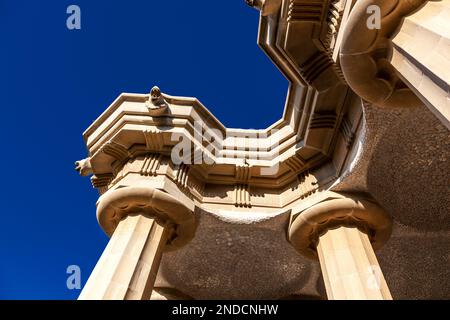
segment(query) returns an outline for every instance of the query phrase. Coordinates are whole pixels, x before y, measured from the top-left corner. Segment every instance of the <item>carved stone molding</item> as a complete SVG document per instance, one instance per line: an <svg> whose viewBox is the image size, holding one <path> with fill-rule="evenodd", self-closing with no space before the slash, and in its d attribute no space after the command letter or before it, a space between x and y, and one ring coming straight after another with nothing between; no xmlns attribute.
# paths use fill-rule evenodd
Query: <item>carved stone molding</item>
<svg viewBox="0 0 450 320"><path fill-rule="evenodd" d="M285 161L285 164L289 167L291 171L297 173L301 171L304 168L306 161L299 156L297 154L289 158Z"/></svg>
<svg viewBox="0 0 450 320"><path fill-rule="evenodd" d="M196 226L196 222L193 212L176 198L162 191L153 188L137 187L127 187L109 191L100 197L97 206L97 218L100 225L105 232L110 236L112 235L119 222L128 215L139 214L154 218L163 225L168 225L172 226L174 231L166 247L166 250L173 250L187 243L194 237Z"/></svg>
<svg viewBox="0 0 450 320"><path fill-rule="evenodd" d="M93 175L91 178L92 185L93 187L98 189L100 194L101 194L105 193L108 189L108 187L109 183L113 180L114 176L113 174L109 173L105 174L101 174Z"/></svg>
<svg viewBox="0 0 450 320"><path fill-rule="evenodd" d="M236 170L235 179L239 182L243 183L247 183L251 177L251 167L248 165L238 165L237 167L236 165Z"/></svg>
<svg viewBox="0 0 450 320"><path fill-rule="evenodd" d="M392 50L392 38L401 24L403 18L413 12L426 2L426 0L358 0L353 8L343 32L343 37L340 52L340 65L348 85L362 98L381 107L409 107L422 104L419 99L403 82L396 73L395 69L389 61ZM370 14L366 12L369 7L375 5L381 9L381 29L367 27Z"/></svg>
<svg viewBox="0 0 450 320"><path fill-rule="evenodd" d="M299 178L299 185L300 197L303 199L309 196L315 192L318 188L318 182L315 176L309 173L309 172L305 172L301 174L300 174L298 178Z"/></svg>
<svg viewBox="0 0 450 320"><path fill-rule="evenodd" d="M392 220L389 214L383 209L372 199L366 195L350 194L339 194L330 192L328 197L318 203L299 213L292 214L291 219L288 236L289 240L296 249L298 251L305 256L313 259L317 259L317 253L316 248L319 237L328 230L343 226L356 227L368 235L374 249L378 249L389 239L392 229Z"/></svg>
<svg viewBox="0 0 450 320"><path fill-rule="evenodd" d="M160 152L165 149L164 148L165 144L164 141L164 137L159 131L155 130L144 130L144 134L146 145L146 146L149 151Z"/></svg>
<svg viewBox="0 0 450 320"><path fill-rule="evenodd" d="M234 203L236 207L243 207L248 208L252 206L251 203L251 198L249 190L249 186L244 184L236 184L234 188Z"/></svg>
<svg viewBox="0 0 450 320"><path fill-rule="evenodd" d="M157 170L158 170L162 160L163 155L159 154L148 154L147 156L146 154L144 161L143 161L140 173L144 176L156 176L157 174Z"/></svg>
<svg viewBox="0 0 450 320"><path fill-rule="evenodd" d="M110 142L105 143L101 149L101 153L102 152L112 157L116 160L120 162L124 162L128 159L130 155L127 148L120 144L112 141L108 141Z"/></svg>
<svg viewBox="0 0 450 320"><path fill-rule="evenodd" d="M289 0L288 19L287 17L288 22L293 21L311 21L315 22L320 23L322 18L326 2L319 0Z"/></svg>
<svg viewBox="0 0 450 320"><path fill-rule="evenodd" d="M330 52L334 48L337 38L338 33L342 19L344 10L345 0L331 0L327 20L328 27L328 31L325 43L330 48Z"/></svg>
<svg viewBox="0 0 450 320"><path fill-rule="evenodd" d="M189 176L189 171L190 169L188 165L182 164L180 165L179 165L177 170L175 180L178 186L183 189L187 189L188 188Z"/></svg>

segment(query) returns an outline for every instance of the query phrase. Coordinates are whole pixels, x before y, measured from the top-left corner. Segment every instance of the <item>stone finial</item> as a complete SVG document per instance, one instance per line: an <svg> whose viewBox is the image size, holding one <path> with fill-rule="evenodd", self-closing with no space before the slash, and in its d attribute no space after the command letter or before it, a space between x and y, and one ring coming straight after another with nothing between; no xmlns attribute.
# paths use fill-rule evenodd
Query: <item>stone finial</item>
<svg viewBox="0 0 450 320"><path fill-rule="evenodd" d="M159 87L155 86L151 89L149 100L145 102L146 105L151 115L154 116L162 115L167 111L168 105L163 96Z"/></svg>
<svg viewBox="0 0 450 320"><path fill-rule="evenodd" d="M92 167L90 162L90 158L89 157L82 160L76 161L75 164L75 170L82 176L88 176L92 174L93 174Z"/></svg>

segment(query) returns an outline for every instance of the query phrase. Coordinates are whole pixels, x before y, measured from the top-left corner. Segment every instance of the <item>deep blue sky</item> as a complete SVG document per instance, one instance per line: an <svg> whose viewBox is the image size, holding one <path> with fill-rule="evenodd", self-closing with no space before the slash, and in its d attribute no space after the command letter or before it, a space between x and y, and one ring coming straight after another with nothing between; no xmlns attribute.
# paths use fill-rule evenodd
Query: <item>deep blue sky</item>
<svg viewBox="0 0 450 320"><path fill-rule="evenodd" d="M74 264L81 266L83 286L108 240L96 222L95 213L96 191L92 189L88 178L79 177L74 170L74 161L87 156L81 134L121 92L145 93L156 84L166 93L183 96L195 96L228 127L264 128L281 117L288 83L256 44L259 13L245 5L244 0L208 1L167 0L87 1L42 1L0 0L0 79L2 155L0 242L0 299L75 299L80 292L66 289L66 266ZM71 4L80 5L82 13L82 30L70 32L66 27L66 8Z"/></svg>

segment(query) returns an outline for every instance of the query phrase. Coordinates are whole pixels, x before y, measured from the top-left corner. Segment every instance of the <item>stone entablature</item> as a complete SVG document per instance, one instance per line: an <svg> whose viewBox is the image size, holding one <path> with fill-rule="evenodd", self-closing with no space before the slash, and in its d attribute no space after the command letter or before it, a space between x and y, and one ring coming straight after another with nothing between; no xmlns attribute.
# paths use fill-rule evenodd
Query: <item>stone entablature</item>
<svg viewBox="0 0 450 320"><path fill-rule="evenodd" d="M337 176L340 168L345 163L347 153L361 124L362 115L356 100L348 108L350 112L341 120L341 124L337 129L334 116L311 116L309 126L305 129L308 139L299 141L299 135L295 135L291 127L287 126L276 131L281 126L277 124L266 130L249 130L225 129L217 120L213 118L201 104L186 105L195 99L166 97L168 115L151 116L145 103L148 99L148 95L134 95L124 94L85 132L84 136L90 151L90 163L94 175L92 179L94 187L99 188L102 193L118 183L124 184L135 175L143 179L153 179L162 174L172 181L182 179L183 191L200 202L209 202L213 199L203 192L205 184L216 186L217 191L234 190L236 185L245 185L255 192L274 196L268 203L278 203L283 206L282 196L301 185L304 175L317 171L316 166L329 163L313 174L321 178L315 182L314 188L327 185ZM333 145L339 145L339 151L326 155L307 145L308 141L312 141L316 144L325 134L326 140L333 140ZM189 158L182 158L181 163L173 163L172 154L181 141L190 146L191 154ZM203 132L208 131L215 133L214 140L206 141ZM183 179L177 176L180 165L190 172L185 172ZM195 121L199 122L202 132L195 132L197 125ZM244 207L254 205L249 199ZM266 201L258 196L262 207ZM220 203L230 202L225 200ZM230 199L236 196L230 195Z"/></svg>

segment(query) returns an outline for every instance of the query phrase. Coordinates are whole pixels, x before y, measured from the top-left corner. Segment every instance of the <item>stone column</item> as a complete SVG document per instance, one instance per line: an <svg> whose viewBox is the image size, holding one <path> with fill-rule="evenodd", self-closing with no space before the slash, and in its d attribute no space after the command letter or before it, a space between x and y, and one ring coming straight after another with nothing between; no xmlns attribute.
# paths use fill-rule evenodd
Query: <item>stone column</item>
<svg viewBox="0 0 450 320"><path fill-rule="evenodd" d="M360 299L381 300L392 299L392 298L383 275L380 268L367 234L356 228L339 227L341 228L329 230L319 238L317 250L327 293L329 299Z"/></svg>
<svg viewBox="0 0 450 320"><path fill-rule="evenodd" d="M298 214L292 216L289 231L289 240L300 253L310 258L318 259L320 263L328 298L333 300L380 299L392 299L391 295L373 250L384 244L390 236L392 223L388 214L371 199L365 196L346 195L331 193L329 197Z"/></svg>
<svg viewBox="0 0 450 320"><path fill-rule="evenodd" d="M414 13L405 18L398 33L392 38L393 50L391 62L403 80L408 86L437 117L450 129L450 29L449 25L450 17L450 0L444 0L437 2L430 1Z"/></svg>
<svg viewBox="0 0 450 320"><path fill-rule="evenodd" d="M173 250L185 244L193 237L195 229L195 220L191 211L175 198L166 193L156 189L137 187L128 187L109 191L99 198L97 212L97 218L104 231L112 237L93 271L80 296L79 300L146 300L150 299L163 252L169 250Z"/></svg>

